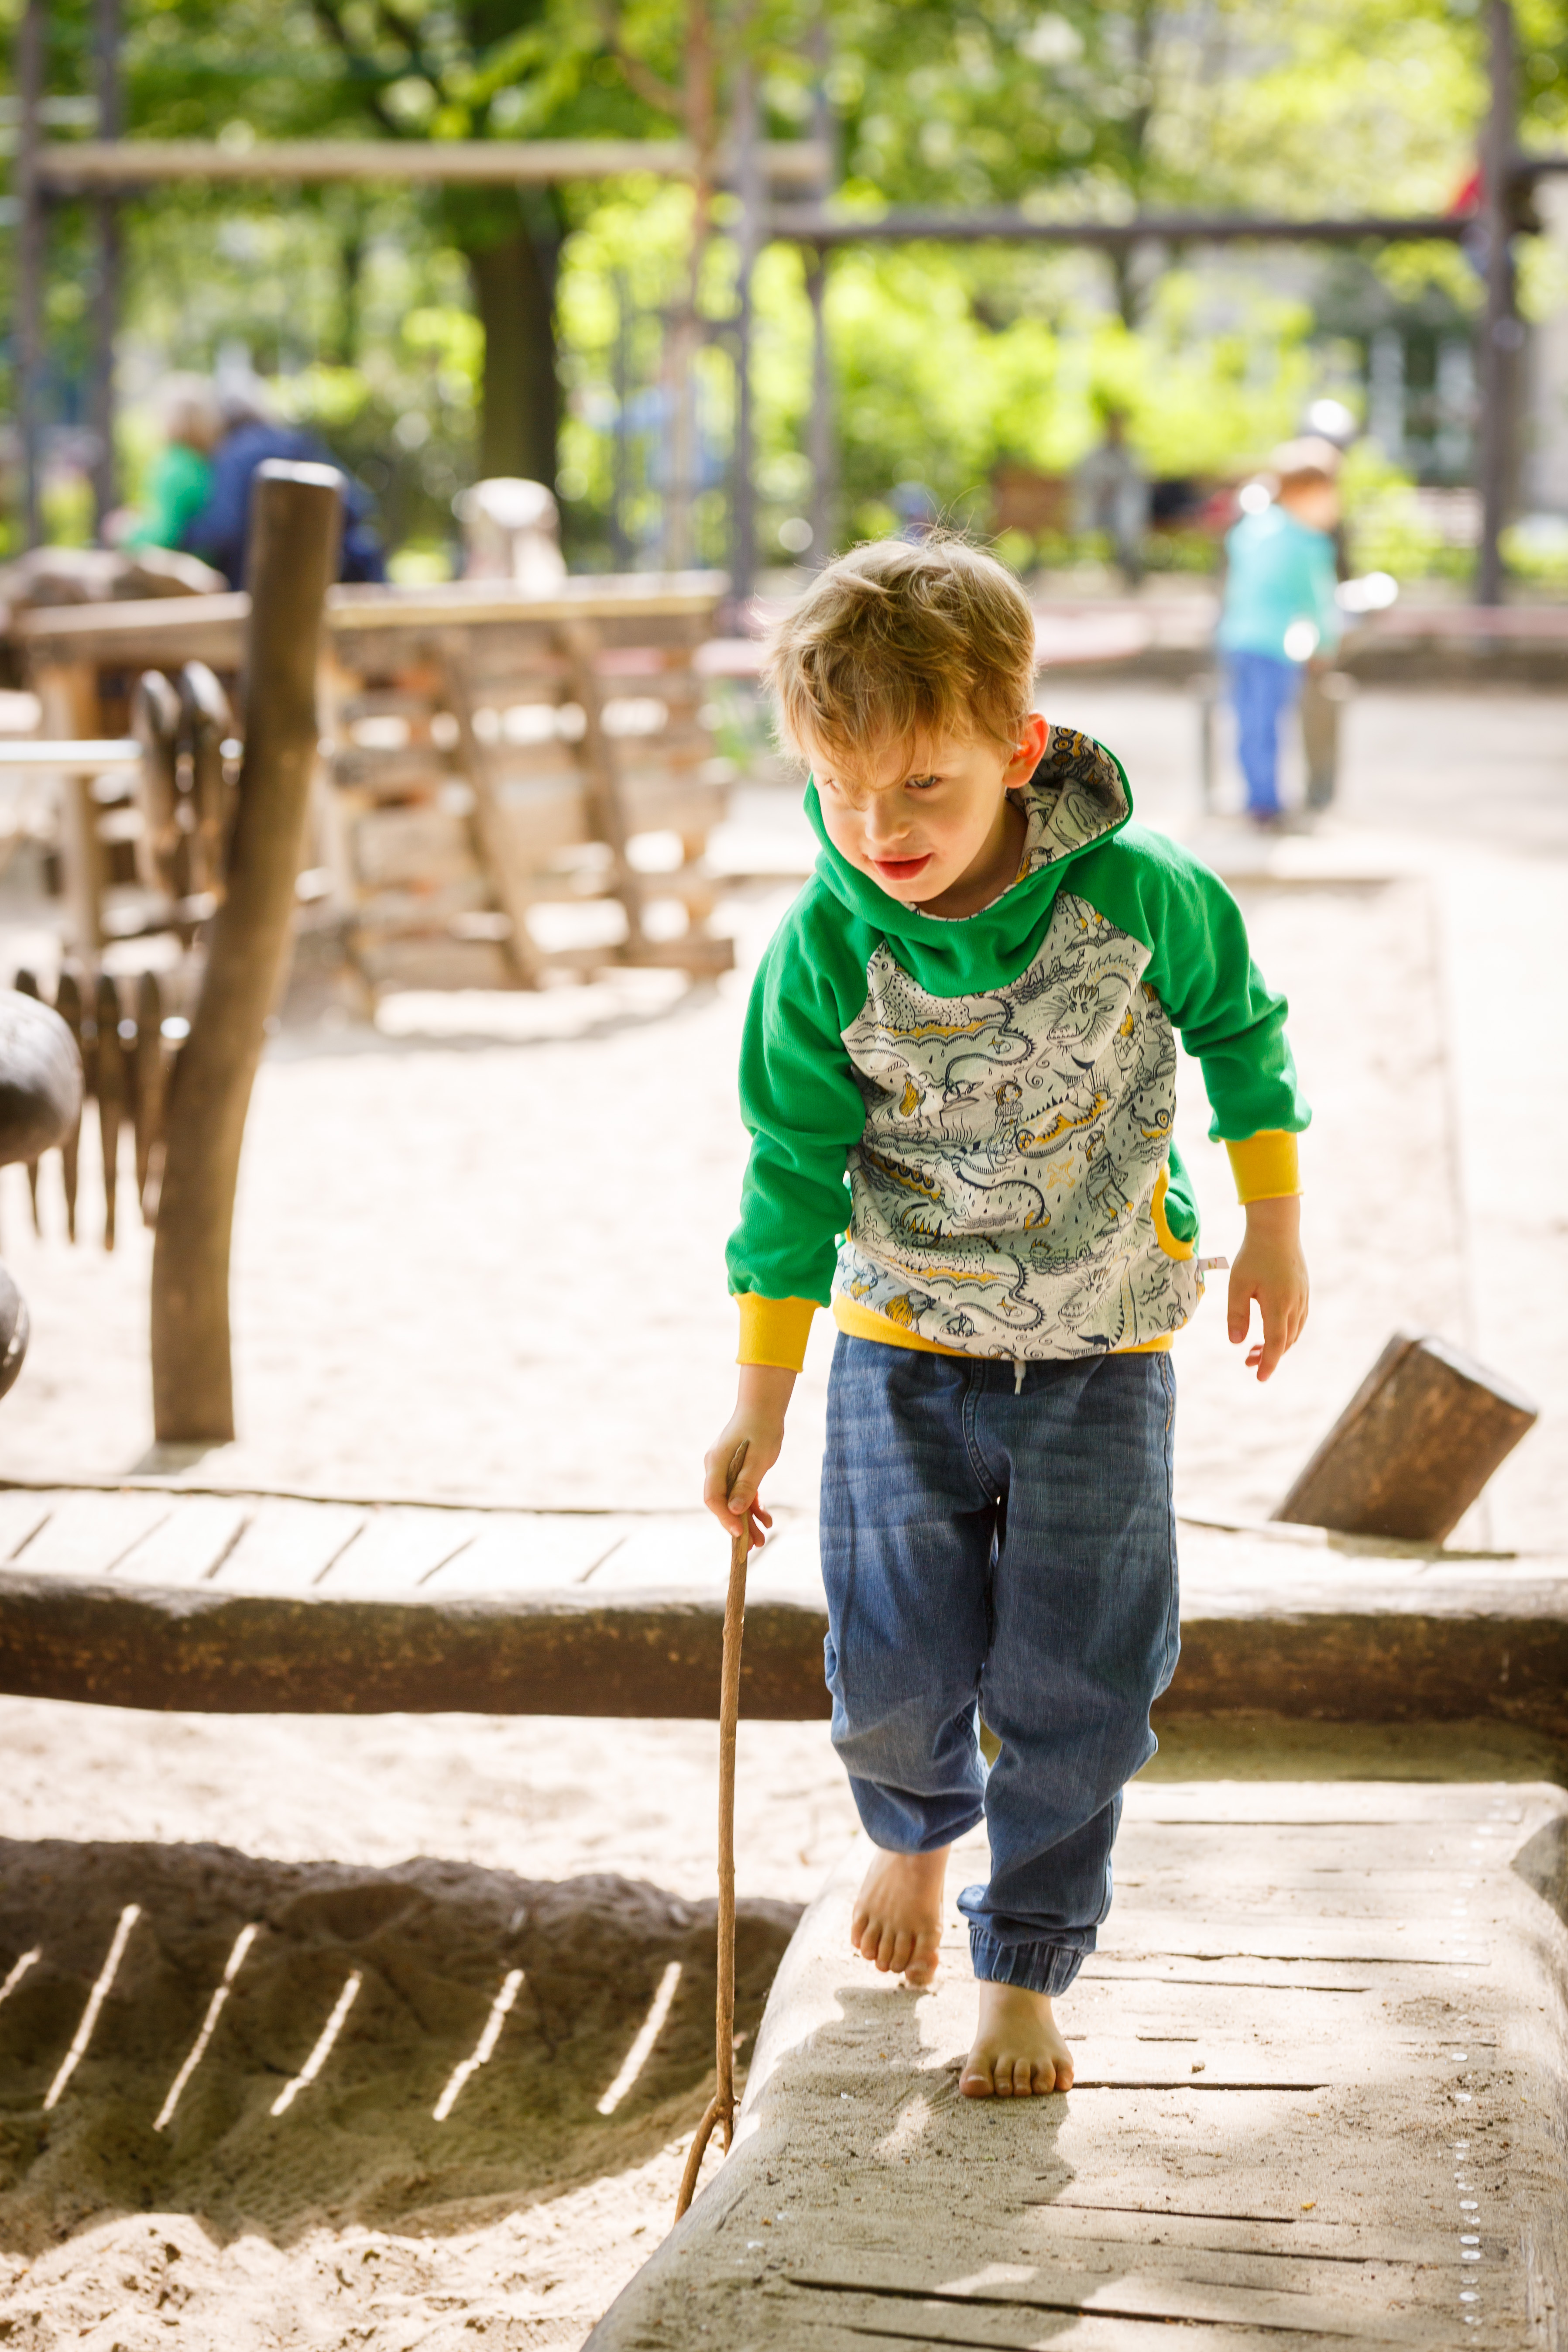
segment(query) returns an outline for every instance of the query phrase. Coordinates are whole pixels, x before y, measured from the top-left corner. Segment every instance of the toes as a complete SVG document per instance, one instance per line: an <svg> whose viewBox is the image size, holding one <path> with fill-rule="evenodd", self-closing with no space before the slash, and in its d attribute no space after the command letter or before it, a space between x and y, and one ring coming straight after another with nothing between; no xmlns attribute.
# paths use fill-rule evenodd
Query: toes
<svg viewBox="0 0 1568 2352"><path fill-rule="evenodd" d="M1012 2086L1015 2095L1027 2097L1033 2092L1036 2069L1034 2063L1025 2057L1021 2057L1013 2062L1012 2075Z"/></svg>
<svg viewBox="0 0 1568 2352"><path fill-rule="evenodd" d="M963 2095L973 2098L986 2098L994 2095L995 2089L990 2070L983 2063L971 2059L967 2063L961 2077L960 2089Z"/></svg>
<svg viewBox="0 0 1568 2352"><path fill-rule="evenodd" d="M889 1966L895 1972L903 1973L910 1963L916 1949L916 1939L908 1928L900 1928L895 1936Z"/></svg>
<svg viewBox="0 0 1568 2352"><path fill-rule="evenodd" d="M1069 2054L1065 2053L1057 2063L1055 2069L1054 2088L1060 2092L1065 2092L1071 2088L1074 2079L1074 2065Z"/></svg>

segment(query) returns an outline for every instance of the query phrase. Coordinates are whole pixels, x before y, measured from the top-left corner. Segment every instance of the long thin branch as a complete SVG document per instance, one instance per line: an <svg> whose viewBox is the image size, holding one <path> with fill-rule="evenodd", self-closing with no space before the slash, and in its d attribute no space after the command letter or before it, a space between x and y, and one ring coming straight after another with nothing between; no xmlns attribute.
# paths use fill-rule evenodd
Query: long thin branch
<svg viewBox="0 0 1568 2352"><path fill-rule="evenodd" d="M311 0L312 12L343 58L352 64L362 62L361 54L351 39L334 0ZM373 87L366 95L369 110L389 136L397 137L405 136L404 129L385 106L379 92Z"/></svg>
<svg viewBox="0 0 1568 2352"><path fill-rule="evenodd" d="M680 121L684 115L684 103L680 91L624 46L613 7L601 0L594 11L604 38L633 90L655 110Z"/></svg>

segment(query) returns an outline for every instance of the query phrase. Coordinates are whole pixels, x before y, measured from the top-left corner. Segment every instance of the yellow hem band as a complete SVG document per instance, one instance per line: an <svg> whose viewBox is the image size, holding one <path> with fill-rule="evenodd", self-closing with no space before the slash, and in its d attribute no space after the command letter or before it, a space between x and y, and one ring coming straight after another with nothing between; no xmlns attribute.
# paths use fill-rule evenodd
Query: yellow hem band
<svg viewBox="0 0 1568 2352"><path fill-rule="evenodd" d="M736 1360L740 1364L764 1365L797 1372L803 1369L807 1343L818 1302L796 1297L775 1301L754 1294L737 1294L736 1298L740 1313L740 1346Z"/></svg>
<svg viewBox="0 0 1568 2352"><path fill-rule="evenodd" d="M847 1335L904 1349L975 1360L975 1353L934 1341L855 1301L839 1295L833 1299L833 1320ZM1174 1334L1166 1334L1110 1353L1165 1352L1171 1348Z"/></svg>
<svg viewBox="0 0 1568 2352"><path fill-rule="evenodd" d="M1295 1195L1301 1192L1298 1135L1292 1132L1268 1129L1240 1140L1226 1139L1226 1146L1231 1163L1238 1201L1246 1206L1255 1201Z"/></svg>

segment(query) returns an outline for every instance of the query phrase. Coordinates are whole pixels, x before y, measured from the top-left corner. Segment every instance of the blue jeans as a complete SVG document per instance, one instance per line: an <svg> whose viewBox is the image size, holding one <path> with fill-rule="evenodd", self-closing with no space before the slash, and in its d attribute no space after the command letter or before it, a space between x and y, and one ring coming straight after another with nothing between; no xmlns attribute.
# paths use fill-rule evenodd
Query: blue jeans
<svg viewBox="0 0 1568 2352"><path fill-rule="evenodd" d="M1178 1594L1172 1481L1174 1378L1167 1353L1030 1362L1018 1383L1012 1362L923 1353L838 1334L831 1370L820 1538L830 1626L825 1650L834 1738L867 1832L880 1848L909 1853L942 1848L985 1817L991 1849L991 1881L962 1893L976 1977L1057 1994L1074 1979L1110 1905L1110 1858L1125 1783L1156 1751L1148 1710L1173 1675L1178 1653ZM978 1751L978 1716L1002 1744L989 1774Z"/></svg>
<svg viewBox="0 0 1568 2352"><path fill-rule="evenodd" d="M1248 813L1258 815L1278 815L1280 806L1278 785L1279 721L1299 696L1301 678L1300 666L1281 656L1249 651L1232 651L1226 656L1237 726L1237 753L1246 782Z"/></svg>

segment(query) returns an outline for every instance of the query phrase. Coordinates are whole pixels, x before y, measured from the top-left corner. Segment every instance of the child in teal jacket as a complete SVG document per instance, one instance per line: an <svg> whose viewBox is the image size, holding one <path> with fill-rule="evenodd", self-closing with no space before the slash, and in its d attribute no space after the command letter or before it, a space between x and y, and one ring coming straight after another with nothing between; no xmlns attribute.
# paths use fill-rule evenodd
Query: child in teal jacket
<svg viewBox="0 0 1568 2352"><path fill-rule="evenodd" d="M1275 453L1276 492L1272 502L1243 515L1226 539L1227 568L1218 638L1237 718L1238 758L1246 782L1247 813L1258 824L1272 827L1281 816L1278 781L1279 722L1299 697L1306 664L1331 656L1341 634L1334 530L1340 509L1336 476L1340 454L1330 443L1306 438Z"/></svg>
<svg viewBox="0 0 1568 2352"><path fill-rule="evenodd" d="M1177 1032L1198 1060L1248 1219L1229 1295L1229 1336L1245 1341L1256 1299L1264 1328L1247 1362L1267 1379L1306 1319L1295 1137L1307 1122L1283 1029L1285 1007L1252 965L1240 913L1219 880L1172 842L1134 826L1126 774L1102 746L1034 712L1034 617L1010 573L959 541L866 547L826 569L779 631L770 667L785 737L813 766L806 807L822 845L816 875L780 925L755 981L742 1057L742 1107L753 1143L728 1266L742 1328L738 1406L708 1457L705 1499L731 1533L769 1524L757 1493L782 1444L784 1413L816 1309L830 1301L837 1328L821 1515L834 1739L878 1855L855 1906L851 1937L862 1956L921 1986L934 1975L948 1846L985 1815L991 1876L961 1895L983 2006L960 2087L974 2097L1066 2089L1073 2064L1052 2013L1104 1918L1121 1786L1154 1752L1148 1709L1173 1670L1177 1645L1170 1344L1203 1297L1195 1203L1173 1141ZM980 1717L1001 1745L988 1774L977 1747ZM746 1460L727 1499L726 1468L743 1440Z"/></svg>

